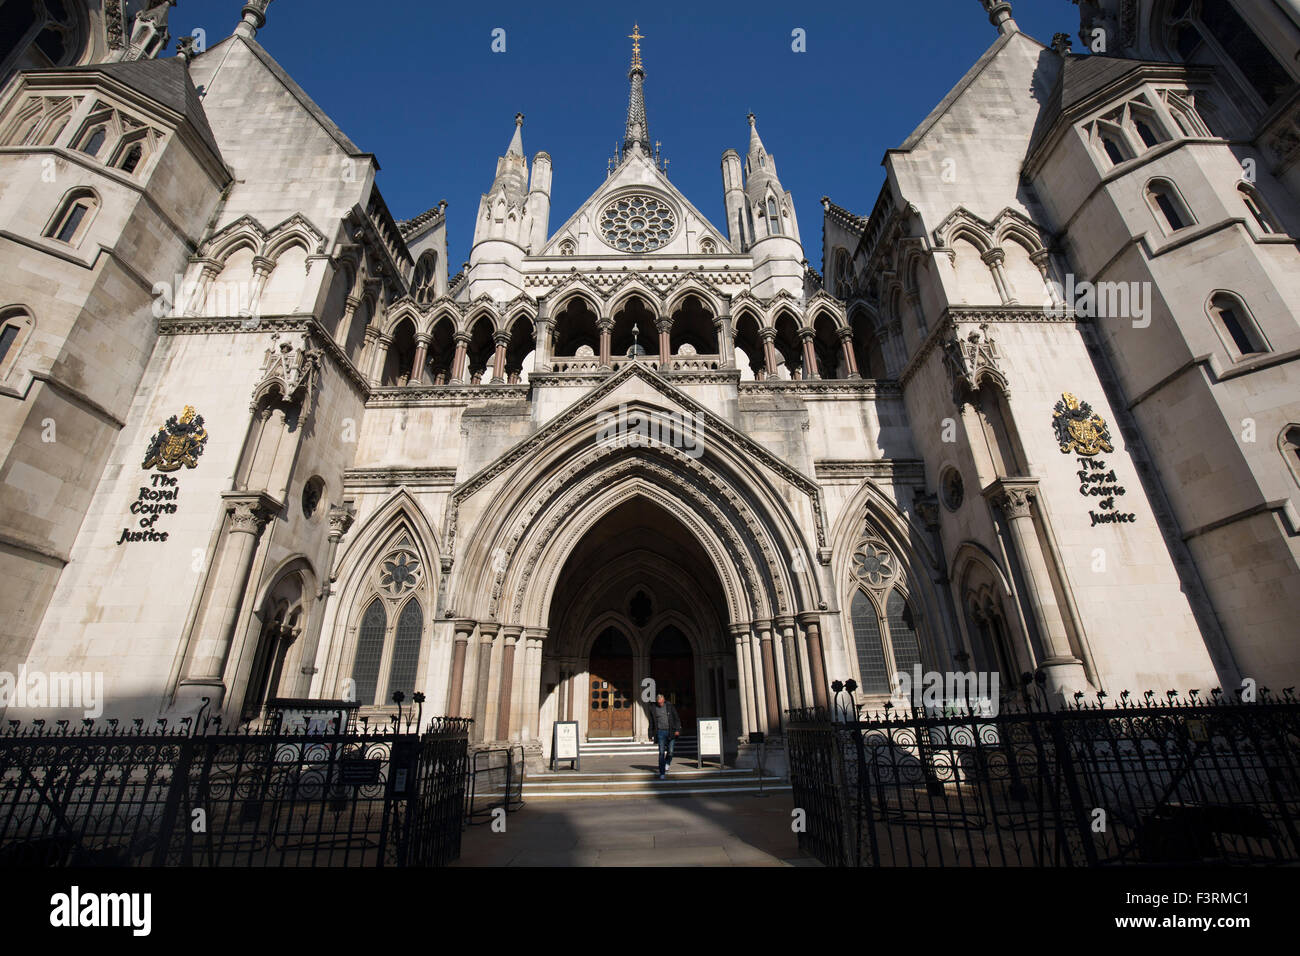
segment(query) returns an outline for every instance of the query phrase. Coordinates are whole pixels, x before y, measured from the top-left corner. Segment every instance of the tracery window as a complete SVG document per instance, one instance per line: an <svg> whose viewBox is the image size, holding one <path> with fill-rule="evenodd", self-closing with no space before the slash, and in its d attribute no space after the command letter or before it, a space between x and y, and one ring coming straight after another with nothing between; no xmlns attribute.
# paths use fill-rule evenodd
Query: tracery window
<svg viewBox="0 0 1300 956"><path fill-rule="evenodd" d="M402 532L375 563L359 596L360 613L351 677L355 684L356 700L363 705L385 705L391 702L394 692L401 691L408 702L415 690L423 638L427 582L423 561L408 534Z"/></svg>
<svg viewBox="0 0 1300 956"><path fill-rule="evenodd" d="M889 545L868 527L851 556L848 604L861 692L867 695L886 695L891 692L894 675L902 672L910 674L917 664L924 665L921 632L913 607L907 596L905 575L900 561Z"/></svg>
<svg viewBox="0 0 1300 956"><path fill-rule="evenodd" d="M653 251L670 241L676 230L676 216L670 205L665 201L650 195L635 194L622 197L608 204L602 214L599 225L604 241L618 250L635 253Z"/></svg>
<svg viewBox="0 0 1300 956"><path fill-rule="evenodd" d="M777 203L775 199L769 197L767 201L767 215L770 235L782 235L781 220Z"/></svg>

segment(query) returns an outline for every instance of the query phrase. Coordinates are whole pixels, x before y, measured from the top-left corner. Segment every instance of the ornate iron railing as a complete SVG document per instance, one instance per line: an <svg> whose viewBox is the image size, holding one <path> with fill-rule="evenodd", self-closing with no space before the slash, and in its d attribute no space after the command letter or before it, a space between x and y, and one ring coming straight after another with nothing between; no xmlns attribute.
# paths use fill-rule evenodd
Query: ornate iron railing
<svg viewBox="0 0 1300 956"><path fill-rule="evenodd" d="M469 720L437 717L421 735L394 719L391 730L376 728L347 733L309 733L272 729L223 732L216 721L204 721L198 734L187 721L175 726L86 722L74 730L63 720L50 729L40 720L24 727L14 720L0 736L0 865L241 866L381 866L440 865L457 857L462 819Z"/></svg>
<svg viewBox="0 0 1300 956"><path fill-rule="evenodd" d="M1289 693L1286 700L1246 703L1188 698L1130 704L1126 694L1117 707L1082 703L1060 710L1028 708L989 715L965 709L939 716L890 710L868 717L840 711L790 711L787 731L795 807L806 812L800 847L830 866L1101 866L1167 864L1276 864L1300 862L1300 706Z"/></svg>

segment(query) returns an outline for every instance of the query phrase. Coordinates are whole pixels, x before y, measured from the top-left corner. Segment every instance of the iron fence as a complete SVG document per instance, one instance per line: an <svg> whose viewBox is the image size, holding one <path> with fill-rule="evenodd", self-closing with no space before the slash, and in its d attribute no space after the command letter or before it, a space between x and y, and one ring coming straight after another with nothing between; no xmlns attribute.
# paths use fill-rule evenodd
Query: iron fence
<svg viewBox="0 0 1300 956"><path fill-rule="evenodd" d="M794 804L807 812L800 847L830 866L1101 866L1180 864L1281 864L1300 860L1300 706L1289 694L1286 701L1239 703L1186 699L1130 704L1126 695L1117 707L1081 703L1055 711L1030 708L988 716L964 708L939 717L893 710L867 718L817 711L791 711L787 730Z"/></svg>
<svg viewBox="0 0 1300 956"><path fill-rule="evenodd" d="M0 737L0 865L203 866L384 866L439 865L459 854L469 720L437 717L421 735L408 723L344 733L287 731L277 727L224 732L217 721L207 721L196 734L188 723L168 727L164 720L148 730L140 720L127 724L86 722L73 730L65 720L48 729L40 720L24 727L14 720Z"/></svg>
<svg viewBox="0 0 1300 956"><path fill-rule="evenodd" d="M520 746L478 750L473 755L468 791L466 814L469 824L487 822L496 808L503 808L509 813L523 806L522 792L524 780L524 748Z"/></svg>

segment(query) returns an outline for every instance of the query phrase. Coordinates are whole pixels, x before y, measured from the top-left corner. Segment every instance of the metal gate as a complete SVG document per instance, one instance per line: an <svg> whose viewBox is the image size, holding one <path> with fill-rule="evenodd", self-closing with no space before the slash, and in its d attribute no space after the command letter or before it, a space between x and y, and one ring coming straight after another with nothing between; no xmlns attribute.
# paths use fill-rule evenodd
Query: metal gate
<svg viewBox="0 0 1300 956"><path fill-rule="evenodd" d="M337 734L267 731L189 735L160 728L146 733L140 720L125 728L110 720L107 732L89 724L70 732L65 721L49 732L41 721L0 734L0 865L207 866L384 866L435 865L453 860L459 851L469 720L436 718L426 734L371 731Z"/></svg>
<svg viewBox="0 0 1300 956"><path fill-rule="evenodd" d="M928 716L895 711L867 719L832 722L824 711L791 711L788 732L794 805L807 813L800 846L830 866L1101 866L1159 864L1279 864L1300 861L1300 706L1290 699L1283 703L1204 703L1192 698L1159 706L1083 706L1062 710Z"/></svg>

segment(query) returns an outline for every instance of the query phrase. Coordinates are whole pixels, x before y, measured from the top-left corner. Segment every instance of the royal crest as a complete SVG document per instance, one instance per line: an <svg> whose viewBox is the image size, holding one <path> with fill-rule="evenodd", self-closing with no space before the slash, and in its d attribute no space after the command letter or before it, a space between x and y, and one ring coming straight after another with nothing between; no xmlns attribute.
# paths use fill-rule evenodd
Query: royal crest
<svg viewBox="0 0 1300 956"><path fill-rule="evenodd" d="M186 406L180 417L172 416L156 434L149 445L142 467L146 470L155 466L161 473L175 471L183 467L194 468L209 436L203 426L203 419L192 406Z"/></svg>
<svg viewBox="0 0 1300 956"><path fill-rule="evenodd" d="M1101 416L1095 415L1087 402L1082 402L1071 393L1066 392L1055 406L1053 422L1061 452L1067 454L1073 453L1084 456L1092 456L1102 452L1113 452L1107 424Z"/></svg>

